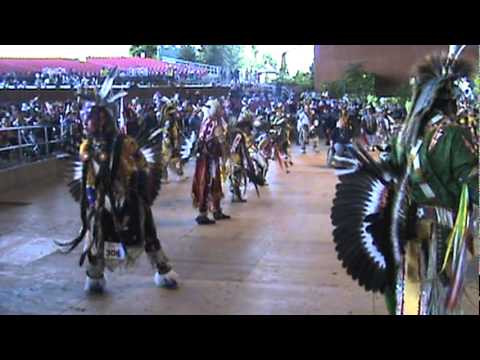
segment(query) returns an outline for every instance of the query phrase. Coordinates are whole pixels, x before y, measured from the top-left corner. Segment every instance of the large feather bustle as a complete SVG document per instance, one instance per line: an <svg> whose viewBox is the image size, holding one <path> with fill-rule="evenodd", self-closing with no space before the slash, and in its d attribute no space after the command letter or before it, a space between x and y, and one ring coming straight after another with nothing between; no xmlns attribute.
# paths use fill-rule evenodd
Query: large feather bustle
<svg viewBox="0 0 480 360"><path fill-rule="evenodd" d="M374 175L375 171L368 169L368 165L364 164L360 170L354 174L339 177L340 182L336 187L336 194L333 204L331 218L334 229L333 235L338 256L349 275L368 291L378 291L383 292L390 283L390 249L387 232L380 230L388 227L389 220L388 202L384 203L382 199L383 195L390 188Z"/></svg>

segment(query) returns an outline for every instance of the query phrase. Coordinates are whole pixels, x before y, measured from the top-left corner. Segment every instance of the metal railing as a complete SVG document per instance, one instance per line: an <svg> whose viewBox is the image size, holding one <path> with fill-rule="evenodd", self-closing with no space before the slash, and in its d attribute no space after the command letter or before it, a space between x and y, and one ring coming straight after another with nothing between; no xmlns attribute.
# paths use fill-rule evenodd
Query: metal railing
<svg viewBox="0 0 480 360"><path fill-rule="evenodd" d="M25 163L44 159L56 154L63 153L67 139L66 133L71 132L73 128L61 125L56 126L27 126L0 128L0 168L5 168Z"/></svg>

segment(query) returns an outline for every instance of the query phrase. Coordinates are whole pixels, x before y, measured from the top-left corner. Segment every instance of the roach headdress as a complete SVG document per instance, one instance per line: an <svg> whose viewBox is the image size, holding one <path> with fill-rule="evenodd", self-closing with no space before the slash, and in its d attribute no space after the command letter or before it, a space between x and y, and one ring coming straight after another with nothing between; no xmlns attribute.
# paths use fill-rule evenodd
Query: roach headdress
<svg viewBox="0 0 480 360"><path fill-rule="evenodd" d="M457 80L469 76L472 70L470 65L464 60L458 59L465 46L452 45L448 54L445 53L427 56L423 62L418 65L415 69L413 77L413 86L412 107L401 133L400 144L403 149L407 152L415 145L417 139L421 134L425 126L431 118L436 112L447 113L451 111L450 106L454 105L459 97L461 91L457 84Z"/></svg>
<svg viewBox="0 0 480 360"><path fill-rule="evenodd" d="M117 68L112 68L109 72L99 91L96 88L92 93L88 93L83 89L79 89L78 96L86 102L82 111L84 118L88 118L92 115L92 112L105 112L109 115L111 124L115 129L118 127L116 120L118 114L118 110L114 105L116 101L126 96L127 92L123 90L115 94L112 93L112 89L114 81L118 74Z"/></svg>

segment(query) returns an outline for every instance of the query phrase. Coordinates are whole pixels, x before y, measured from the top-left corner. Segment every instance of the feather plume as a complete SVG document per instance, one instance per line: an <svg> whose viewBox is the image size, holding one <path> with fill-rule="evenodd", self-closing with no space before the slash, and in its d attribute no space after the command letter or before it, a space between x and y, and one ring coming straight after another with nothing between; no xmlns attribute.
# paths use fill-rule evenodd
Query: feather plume
<svg viewBox="0 0 480 360"><path fill-rule="evenodd" d="M416 84L418 88L420 88L430 81L437 78L442 78L445 74L445 68L448 67L449 69L448 73L450 78L457 79L470 76L472 72L472 65L463 59L457 59L454 63L449 66L449 58L447 54L443 53L441 54L435 54L427 56L420 64L415 67L414 72L414 76L416 79Z"/></svg>
<svg viewBox="0 0 480 360"><path fill-rule="evenodd" d="M113 103L119 99L124 97L129 94L125 91L123 90L118 93L108 98L107 103Z"/></svg>
<svg viewBox="0 0 480 360"><path fill-rule="evenodd" d="M100 90L98 94L98 95L101 99L105 99L110 92L112 88L116 75L117 77L118 71L116 66L115 68L111 69Z"/></svg>

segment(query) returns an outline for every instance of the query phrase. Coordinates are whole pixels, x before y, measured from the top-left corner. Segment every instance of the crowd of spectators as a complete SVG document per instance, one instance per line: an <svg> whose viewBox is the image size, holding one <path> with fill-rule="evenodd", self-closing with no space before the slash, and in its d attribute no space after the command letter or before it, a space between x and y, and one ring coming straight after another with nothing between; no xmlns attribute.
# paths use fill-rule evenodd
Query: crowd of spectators
<svg viewBox="0 0 480 360"><path fill-rule="evenodd" d="M71 105L59 102L51 103L39 103L36 99L28 103L0 106L0 149L6 147L20 145L31 145L24 149L24 154L33 157L38 157L45 154L47 150L46 141L50 142L48 147L50 152L61 149L58 144L62 142L66 127L66 121L72 118L72 114L67 114L66 109ZM17 152L0 152L2 160L8 159ZM39 125L43 128L24 128L27 127L38 127ZM21 127L22 129L18 131L13 128Z"/></svg>
<svg viewBox="0 0 480 360"><path fill-rule="evenodd" d="M358 137L370 135L369 126L372 122L376 124L374 135L387 136L402 124L406 116L406 107L397 101L382 99L374 103L346 97L339 99L313 93L297 93L285 88L275 88L241 84L231 89L230 96L224 96L220 98L227 109L227 113L237 117L243 108L250 110L255 116L272 117L280 107L291 122L293 133L292 141L298 141L298 119L307 114L310 124L317 123L327 144L330 140L330 135L337 126L342 113L347 112L353 136ZM64 150L69 146L71 151L76 151L83 135L82 105L75 101L42 103L35 99L28 103L0 106L0 129L24 126L48 126L48 139L60 142ZM127 129L153 128L157 126L163 102L161 93L157 93L150 100L136 98L124 103L124 112L118 115ZM197 91L185 97L176 95L177 115L184 121L185 129L198 132L202 118L202 107L210 98ZM20 140L23 144L41 143L44 138L44 129L17 131L13 130L0 131L0 159L8 152L1 152L2 147L18 145ZM127 117L127 112L135 114Z"/></svg>
<svg viewBox="0 0 480 360"><path fill-rule="evenodd" d="M233 79L232 81L238 82L238 71L230 73L223 69L217 72L209 70L205 67L193 64L189 64L165 63L164 65L154 68L142 67L120 68L117 80L117 84L128 86L136 85L151 86L166 85L174 83L182 83L186 84L195 83L227 82ZM63 68L45 68L40 71L13 71L0 73L0 88L9 88L20 89L30 87L38 88L65 87L94 86L100 85L111 67L104 67L95 72L87 72L71 70L67 70Z"/></svg>
<svg viewBox="0 0 480 360"><path fill-rule="evenodd" d="M390 116L394 119L401 119L405 117L405 108L397 104L387 104L376 107L368 106L358 100L338 99L323 97L312 96L308 94L296 94L286 91L279 91L266 87L241 85L235 88L233 92L239 95L231 98L229 105L237 115L242 107L247 107L256 115L267 115L273 113L277 104L282 104L287 114L294 118L298 117L298 112L307 102L312 115L320 121L326 133L335 127L342 109L346 109L357 133L360 129L362 117L368 112L380 117ZM74 101L67 102L41 103L35 99L28 103L5 106L0 106L0 128L23 126L45 125L54 128L53 132L59 135L66 134L73 124L81 129L81 115L79 110L82 106ZM139 118L153 124L153 118L162 106L153 99L147 101L143 101L137 98L125 106L134 110ZM202 104L209 99L197 92L186 98L178 97L178 112L183 117L187 117L193 114L195 109L200 109ZM14 145L18 143L16 131L6 132L0 132L0 145Z"/></svg>

